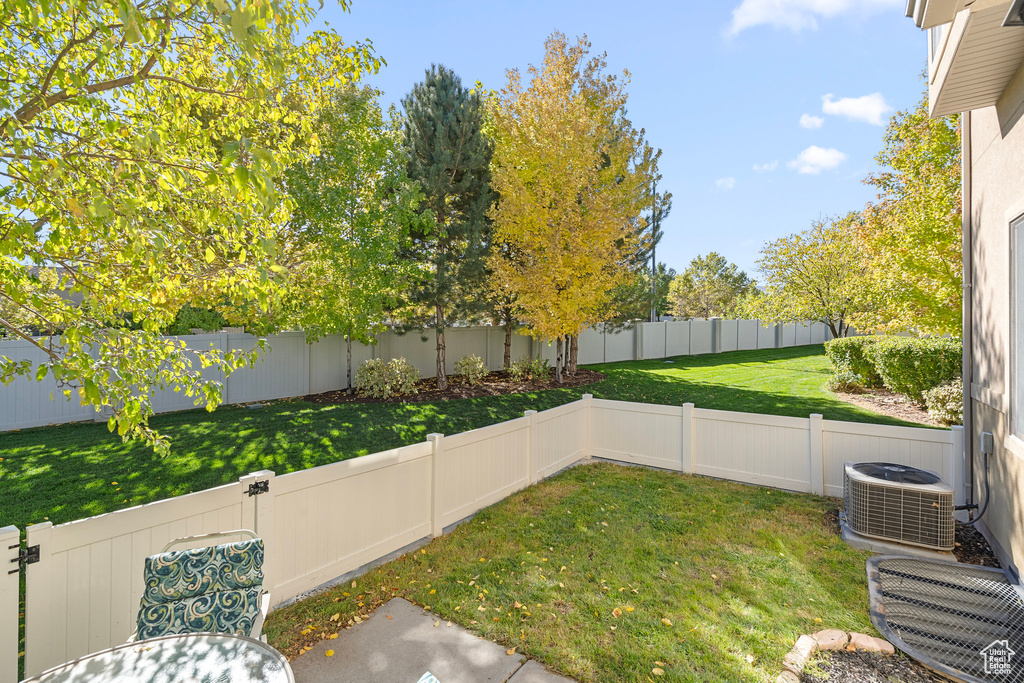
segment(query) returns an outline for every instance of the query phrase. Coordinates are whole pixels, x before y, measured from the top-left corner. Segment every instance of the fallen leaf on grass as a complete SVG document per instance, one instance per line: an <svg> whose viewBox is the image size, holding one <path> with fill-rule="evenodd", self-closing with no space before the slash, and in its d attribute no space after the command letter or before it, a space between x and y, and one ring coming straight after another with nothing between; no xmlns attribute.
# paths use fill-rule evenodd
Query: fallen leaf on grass
<svg viewBox="0 0 1024 683"><path fill-rule="evenodd" d="M658 667L656 667L652 669L651 673L656 676L664 676L664 670Z"/></svg>
<svg viewBox="0 0 1024 683"><path fill-rule="evenodd" d="M672 626L672 621L667 618L661 618L661 623L666 626Z"/></svg>
<svg viewBox="0 0 1024 683"><path fill-rule="evenodd" d="M612 611L612 616L617 619L621 617L622 611L620 608L614 608Z"/></svg>
<svg viewBox="0 0 1024 683"><path fill-rule="evenodd" d="M330 617L330 621L338 621L340 617L340 613L335 613Z"/></svg>

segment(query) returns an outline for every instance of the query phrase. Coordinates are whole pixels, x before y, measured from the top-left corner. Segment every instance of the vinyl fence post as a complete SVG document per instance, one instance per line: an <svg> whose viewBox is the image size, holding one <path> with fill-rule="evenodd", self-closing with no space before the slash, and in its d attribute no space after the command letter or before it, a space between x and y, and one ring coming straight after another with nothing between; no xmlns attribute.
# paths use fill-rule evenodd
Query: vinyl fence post
<svg viewBox="0 0 1024 683"><path fill-rule="evenodd" d="M231 403L229 386L230 380L230 375L223 373L224 375L221 389L222 397L221 395L222 403L226 405ZM218 333L218 337L217 346L222 356L229 351L229 334L223 331Z"/></svg>
<svg viewBox="0 0 1024 683"><path fill-rule="evenodd" d="M26 566L25 617L25 648L24 673L26 678L36 675L50 667L66 661L66 642L58 639L56 632L65 630L66 604L54 604L58 589L51 580L52 522L28 525L26 532L28 546L39 545L39 562Z"/></svg>
<svg viewBox="0 0 1024 683"><path fill-rule="evenodd" d="M262 470L240 477L242 505L241 527L254 531L264 542L264 586L274 595L278 580L277 567L281 555L274 538L274 500L276 488L274 484L275 472L267 470Z"/></svg>
<svg viewBox="0 0 1024 683"><path fill-rule="evenodd" d="M952 437L952 446L950 456L949 471L952 472L955 504L962 505L966 500L966 466L968 455L965 448L964 430L962 426L957 425L951 427Z"/></svg>
<svg viewBox="0 0 1024 683"><path fill-rule="evenodd" d="M644 360L643 347L643 323L639 322L634 323L634 360Z"/></svg>
<svg viewBox="0 0 1024 683"><path fill-rule="evenodd" d="M431 535L435 538L443 534L442 513L442 503L439 493L439 462L443 452L443 433L432 433L427 435L427 441L431 443L432 448L431 465Z"/></svg>
<svg viewBox="0 0 1024 683"><path fill-rule="evenodd" d="M585 434L584 444L585 442L584 458L591 458L593 449L593 395L588 393L581 395L586 407Z"/></svg>
<svg viewBox="0 0 1024 683"><path fill-rule="evenodd" d="M694 404L689 402L683 404L682 431L682 448L681 471L690 474L694 473L694 450L693 446L694 438L694 431L693 427L694 415Z"/></svg>
<svg viewBox="0 0 1024 683"><path fill-rule="evenodd" d="M535 434L534 436L536 410L526 410L523 414L528 421L526 462L527 480L528 485L534 484L538 479L534 461L534 448Z"/></svg>
<svg viewBox="0 0 1024 683"><path fill-rule="evenodd" d="M722 346L722 317L713 317L710 319L711 323L711 352L716 354L721 352Z"/></svg>
<svg viewBox="0 0 1024 683"><path fill-rule="evenodd" d="M0 527L0 683L16 683L18 679L19 613L19 583L20 575L18 561L20 546L20 530L14 526Z"/></svg>
<svg viewBox="0 0 1024 683"><path fill-rule="evenodd" d="M810 492L819 495L824 495L824 464L823 441L823 416L819 414L813 414L809 416L810 462Z"/></svg>

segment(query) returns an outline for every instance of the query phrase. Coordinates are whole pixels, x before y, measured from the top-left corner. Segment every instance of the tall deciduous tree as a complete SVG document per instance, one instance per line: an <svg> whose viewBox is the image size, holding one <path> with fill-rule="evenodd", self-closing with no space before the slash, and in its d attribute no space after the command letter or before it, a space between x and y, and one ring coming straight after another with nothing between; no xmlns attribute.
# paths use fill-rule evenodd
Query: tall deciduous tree
<svg viewBox="0 0 1024 683"><path fill-rule="evenodd" d="M401 128L395 110L386 119L377 99L378 93L370 88L347 87L332 92L314 130L320 142L320 150L313 158L291 167L285 175L287 188L296 205L291 224L294 250L286 300L286 319L289 325L303 330L309 342L324 334L341 334L346 337L348 387L352 387L352 342L374 343L374 334L384 326L385 311L393 307L400 288L406 284L406 274L398 255L416 215L421 196L417 185L408 180Z"/></svg>
<svg viewBox="0 0 1024 683"><path fill-rule="evenodd" d="M927 93L913 110L898 112L890 119L883 148L875 159L886 170L871 175L864 181L879 190L878 201L865 207L857 233L861 248L868 260L872 288L876 291L880 305L875 311L858 319L858 325L882 331L900 331L911 330L936 334L961 335L962 272L960 123L957 115L933 119L929 117Z"/></svg>
<svg viewBox="0 0 1024 683"><path fill-rule="evenodd" d="M693 259L683 274L676 276L671 283L669 294L673 315L683 318L692 318L729 317L736 314L738 303L754 283L750 278L733 263L729 263L726 258L716 252L711 252L705 256L698 256Z"/></svg>
<svg viewBox="0 0 1024 683"><path fill-rule="evenodd" d="M434 219L411 231L411 245L406 256L423 274L410 294L406 314L409 325L434 328L436 341L437 387L447 389L445 329L454 322L482 312L485 273L487 210L491 203L490 176L491 144L484 132L484 111L480 94L464 87L459 77L447 67L434 65L403 100L406 115L405 140L409 177L419 183L423 192L422 208Z"/></svg>
<svg viewBox="0 0 1024 683"><path fill-rule="evenodd" d="M282 168L306 150L309 119L296 112L313 111L321 88L352 79L379 65L368 46L345 47L334 32L315 32L299 45L298 37L314 13L307 0L260 3L220 0L205 3L84 1L75 3L14 0L4 3L0 52L0 157L0 298L25 315L0 319L9 334L28 340L45 355L41 363L0 360L0 381L50 375L91 405L113 409L109 425L123 436L141 435L160 446L163 442L148 426L150 387L175 385L212 409L221 398L218 384L204 381L199 370L213 363L228 371L247 360L236 355L185 349L183 343L159 337L184 303L241 308L250 301L266 307L274 295L278 273L276 231L287 219L288 206L276 187ZM57 273L57 287L34 277L26 264ZM130 329L125 318L141 322L142 329ZM32 331L61 334L39 339Z"/></svg>
<svg viewBox="0 0 1024 683"><path fill-rule="evenodd" d="M777 322L816 321L826 324L834 337L843 337L848 333L851 319L869 310L871 300L868 292L864 262L855 242L854 234L859 217L855 212L845 216L815 221L808 230L767 243L762 249L757 265L764 277L765 290L762 295L752 298L749 303L757 317L764 321Z"/></svg>
<svg viewBox="0 0 1024 683"><path fill-rule="evenodd" d="M494 277L514 294L523 318L534 337L556 342L559 357L555 372L561 381L563 341L613 313L612 294L628 275L635 255L645 250L642 212L650 203L650 182L657 156L625 116L627 73L619 77L606 74L605 56L588 57L590 46L585 37L570 45L563 34L555 33L547 41L543 66L530 68L531 83L525 88L518 70L508 71L508 83L493 102L491 112L495 134L493 185L501 198L492 211L496 242L510 245L517 257L491 259Z"/></svg>

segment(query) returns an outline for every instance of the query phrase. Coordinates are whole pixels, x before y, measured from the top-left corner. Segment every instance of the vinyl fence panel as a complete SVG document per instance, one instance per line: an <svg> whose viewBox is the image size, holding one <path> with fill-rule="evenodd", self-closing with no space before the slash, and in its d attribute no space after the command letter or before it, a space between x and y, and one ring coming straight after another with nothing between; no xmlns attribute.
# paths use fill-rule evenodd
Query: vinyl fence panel
<svg viewBox="0 0 1024 683"><path fill-rule="evenodd" d="M824 486L826 495L839 497L843 495L844 464L848 461L859 462L891 462L936 472L944 481L955 487L957 503L963 502L962 488L955 484L963 479L963 472L958 469L962 454L954 452L953 432L945 430L855 423L825 420L823 424Z"/></svg>
<svg viewBox="0 0 1024 683"><path fill-rule="evenodd" d="M712 410L696 409L694 413L694 472L718 478L805 492L811 491L811 476L810 427L807 419Z"/></svg>
<svg viewBox="0 0 1024 683"><path fill-rule="evenodd" d="M227 403L243 403L307 395L309 391L309 347L302 332L292 332L271 336L267 341L268 350L264 351L252 367L245 367L232 373L227 384ZM228 334L227 348L250 351L256 348L257 338L247 334Z"/></svg>
<svg viewBox="0 0 1024 683"><path fill-rule="evenodd" d="M151 400L154 412L159 413L196 408L195 396L190 397L179 385L162 390L158 389L152 393ZM190 335L177 338L186 343L187 348L202 351L208 351L212 349L225 351L228 334L207 334L205 335ZM189 359L192 369L200 371L204 380L225 383L225 374L218 368L213 366L202 368L197 355L190 355ZM224 392L222 387L222 398Z"/></svg>
<svg viewBox="0 0 1024 683"><path fill-rule="evenodd" d="M179 537L243 528L243 509L240 483L220 487L56 526L46 523L29 526L27 530L28 545L40 545L40 562L26 566L25 673L30 676L72 659L125 642L134 629L143 588L142 568L145 557L161 551L167 542Z"/></svg>
<svg viewBox="0 0 1024 683"><path fill-rule="evenodd" d="M588 395L581 401L568 404L532 415L531 455L530 459L534 481L551 475L588 456L590 442L590 433L591 399Z"/></svg>
<svg viewBox="0 0 1024 683"><path fill-rule="evenodd" d="M756 350L758 347L758 337L759 323L755 320L737 320L737 350Z"/></svg>
<svg viewBox="0 0 1024 683"><path fill-rule="evenodd" d="M710 353L714 352L712 334L713 322L709 320L695 319L690 321L690 349L689 353L693 355Z"/></svg>
<svg viewBox="0 0 1024 683"><path fill-rule="evenodd" d="M757 334L757 349L771 349L777 347L776 338L776 325L760 325L759 323Z"/></svg>
<svg viewBox="0 0 1024 683"><path fill-rule="evenodd" d="M528 457L530 442L529 419L524 417L444 438L439 452L435 454L435 493L439 510L440 524L442 528L498 501L529 484Z"/></svg>
<svg viewBox="0 0 1024 683"><path fill-rule="evenodd" d="M658 359L666 357L667 337L667 322L656 322L654 323L642 323L643 354L643 358L648 359Z"/></svg>
<svg viewBox="0 0 1024 683"><path fill-rule="evenodd" d="M720 323L721 336L717 351L722 352L734 351L738 349L739 335L738 325L739 321L735 320L723 319Z"/></svg>
<svg viewBox="0 0 1024 683"><path fill-rule="evenodd" d="M665 323L667 330L667 344L666 355L670 357L690 354L690 331L691 325L690 321L672 321Z"/></svg>
<svg viewBox="0 0 1024 683"><path fill-rule="evenodd" d="M682 458L682 426L683 408L679 407L593 399L591 419L591 456L679 471L683 469Z"/></svg>
<svg viewBox="0 0 1024 683"><path fill-rule="evenodd" d="M8 385L0 384L0 429L9 430L84 420L92 420L97 414L93 407L79 403L77 391L72 390L70 399L65 399L63 392L65 387L60 386L49 373L42 381L20 377L16 378ZM29 360L35 365L45 361L45 353L26 340L0 342L0 355L15 361Z"/></svg>
<svg viewBox="0 0 1024 683"><path fill-rule="evenodd" d="M431 527L431 444L424 442L396 449L274 477L272 482L274 555L272 601L276 605L429 535Z"/></svg>

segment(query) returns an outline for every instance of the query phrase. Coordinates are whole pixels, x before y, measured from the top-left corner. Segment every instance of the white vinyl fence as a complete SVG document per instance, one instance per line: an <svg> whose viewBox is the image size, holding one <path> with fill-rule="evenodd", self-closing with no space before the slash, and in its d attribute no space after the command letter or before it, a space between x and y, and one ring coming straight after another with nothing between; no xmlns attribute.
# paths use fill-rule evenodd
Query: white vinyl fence
<svg viewBox="0 0 1024 683"><path fill-rule="evenodd" d="M588 364L745 350L765 349L822 343L831 337L828 328L821 323L762 326L758 321L713 319L636 324L633 328L616 331L589 329L579 338L579 363ZM240 369L226 378L215 367L203 370L206 379L221 382L223 403L234 404L302 396L347 388L346 344L342 336L328 336L308 345L301 331L268 336L270 350L251 368ZM105 418L88 405L79 404L76 391L67 401L50 374L42 382L21 378L0 387L0 431ZM431 331L398 335L389 331L379 335L376 345L353 344L353 369L369 358L407 358L425 378L434 376L436 368L434 335ZM503 367L504 328L489 326L449 328L446 334L448 373L454 372L454 363L469 353L481 357L492 371ZM258 338L245 334L219 333L181 337L191 349L252 350ZM518 332L513 335L512 359L533 354L554 361L554 348ZM171 388L157 391L152 398L157 413L194 408L193 399ZM0 355L16 361L42 362L43 354L28 341L0 341Z"/></svg>
<svg viewBox="0 0 1024 683"><path fill-rule="evenodd" d="M796 491L839 496L844 461L892 461L936 471L955 488L957 504L963 502L962 431L830 422L819 415L797 418L700 409L692 405L666 406L602 400L586 395L579 401L458 435L431 434L425 442L280 476L268 471L252 473L229 485L56 526L46 522L27 527L27 547L38 554L38 561L25 565L25 675L31 676L51 666L125 641L132 632L142 591L142 561L175 537L240 528L254 529L266 544L265 582L275 606L418 542L439 535L455 523L525 487L590 456ZM0 574L0 683L16 682L18 626L18 571ZM0 529L5 554L17 556L18 528ZM257 482L266 482L266 492L255 494Z"/></svg>

